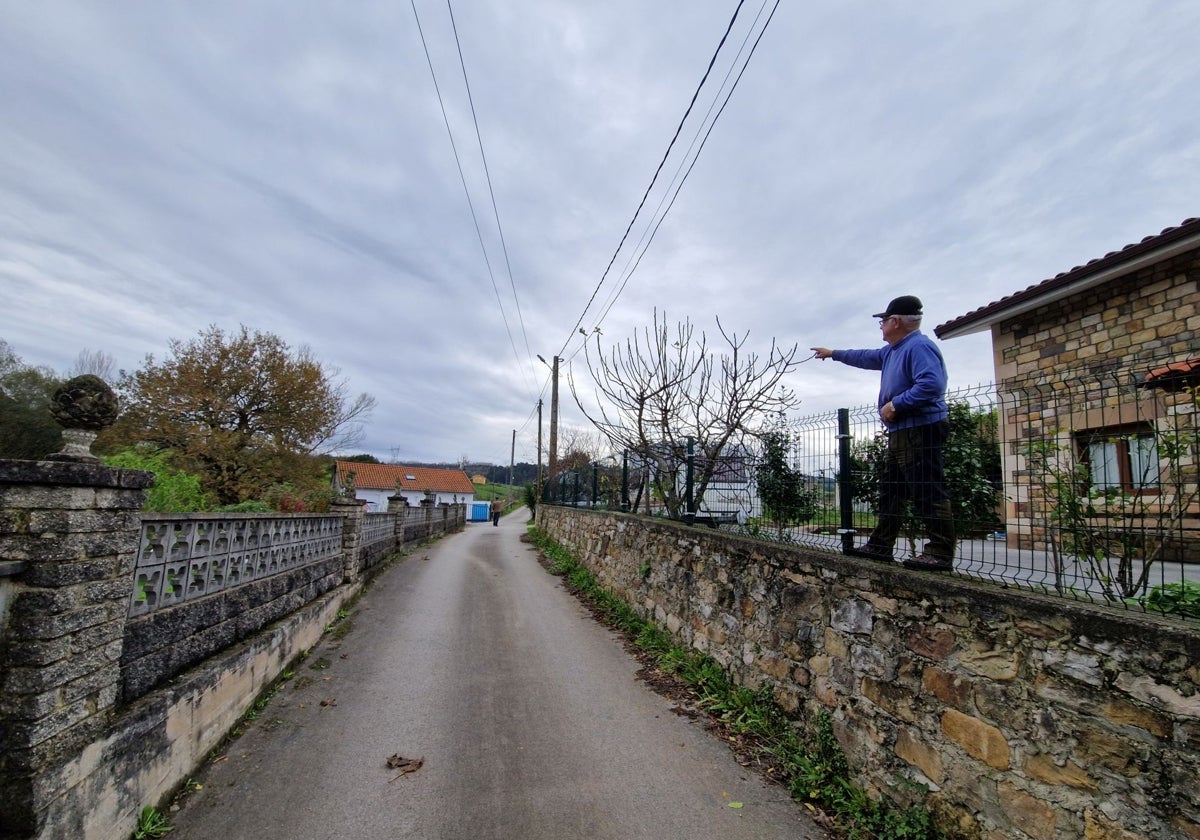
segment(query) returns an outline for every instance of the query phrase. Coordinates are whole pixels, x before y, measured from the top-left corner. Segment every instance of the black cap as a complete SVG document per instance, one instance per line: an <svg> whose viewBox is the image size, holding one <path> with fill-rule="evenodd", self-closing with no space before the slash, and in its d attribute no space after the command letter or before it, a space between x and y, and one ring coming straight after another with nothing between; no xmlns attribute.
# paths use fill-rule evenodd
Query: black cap
<svg viewBox="0 0 1200 840"><path fill-rule="evenodd" d="M922 303L918 297L911 295L903 295L892 300L884 312L873 315L874 318L885 318L895 315L902 315L917 316L922 315Z"/></svg>

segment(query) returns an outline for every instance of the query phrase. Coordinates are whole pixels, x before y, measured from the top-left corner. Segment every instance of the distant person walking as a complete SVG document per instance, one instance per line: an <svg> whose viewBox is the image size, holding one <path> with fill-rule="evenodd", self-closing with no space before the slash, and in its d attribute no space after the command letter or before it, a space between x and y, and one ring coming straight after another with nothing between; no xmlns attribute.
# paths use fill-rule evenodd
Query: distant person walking
<svg viewBox="0 0 1200 840"><path fill-rule="evenodd" d="M879 415L887 431L888 443L880 489L878 522L865 546L847 549L847 554L888 562L893 560L894 543L902 528L905 501L911 500L925 527L928 542L921 553L902 562L908 568L927 571L952 571L956 540L949 495L945 484L943 446L949 434L948 407L945 400L948 376L942 353L932 340L920 332L923 305L916 296L906 295L893 299L883 313L877 313L886 347L875 349L834 350L822 347L811 348L819 359L833 359L848 365L882 372L878 404Z"/></svg>
<svg viewBox="0 0 1200 840"><path fill-rule="evenodd" d="M502 513L502 503L500 499L493 499L491 506L491 510L493 526L498 527Z"/></svg>

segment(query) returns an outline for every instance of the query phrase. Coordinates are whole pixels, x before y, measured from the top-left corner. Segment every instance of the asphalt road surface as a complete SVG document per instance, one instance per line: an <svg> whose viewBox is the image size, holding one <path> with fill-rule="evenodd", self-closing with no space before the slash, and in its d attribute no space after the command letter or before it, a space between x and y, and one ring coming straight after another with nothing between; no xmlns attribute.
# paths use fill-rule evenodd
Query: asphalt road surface
<svg viewBox="0 0 1200 840"><path fill-rule="evenodd" d="M522 509L495 526L484 522L416 551L382 575L351 611L348 633L329 633L226 754L199 770L173 821L171 840L321 840L332 838L436 838L447 840L673 839L827 838L783 789L740 766L729 749L698 723L670 712L672 704L636 679L637 666L614 633L602 627L537 561L536 551L520 540L528 519ZM390 756L424 761L410 773L386 766Z"/></svg>

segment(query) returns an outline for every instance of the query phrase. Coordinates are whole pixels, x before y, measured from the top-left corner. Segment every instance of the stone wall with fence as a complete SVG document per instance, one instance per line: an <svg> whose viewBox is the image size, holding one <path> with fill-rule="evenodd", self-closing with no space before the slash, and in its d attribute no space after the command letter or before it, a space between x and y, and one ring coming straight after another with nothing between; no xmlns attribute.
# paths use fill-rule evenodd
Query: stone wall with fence
<svg viewBox="0 0 1200 840"><path fill-rule="evenodd" d="M607 588L668 629L680 642L713 656L740 684L753 689L769 684L781 706L803 719L828 711L860 786L901 806L924 801L948 835L957 838L1059 840L1152 840L1200 837L1200 631L1191 624L846 557L820 549L764 543L706 529L623 514L539 505L537 524L579 558Z"/></svg>
<svg viewBox="0 0 1200 840"><path fill-rule="evenodd" d="M386 556L401 548L463 528L467 519L464 505L410 507L395 499L387 514L367 514L353 499L336 504L332 515L144 515L139 512L151 474L103 467L89 456L85 442L72 457L58 462L0 461L0 803L0 838L112 838L130 835L142 806L158 804L190 774L297 655L311 647Z"/></svg>

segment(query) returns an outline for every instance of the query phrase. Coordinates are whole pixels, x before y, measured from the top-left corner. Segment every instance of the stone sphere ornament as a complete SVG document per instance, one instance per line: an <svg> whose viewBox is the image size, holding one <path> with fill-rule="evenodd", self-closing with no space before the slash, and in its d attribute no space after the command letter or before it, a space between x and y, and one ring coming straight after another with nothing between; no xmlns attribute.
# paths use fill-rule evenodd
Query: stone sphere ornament
<svg viewBox="0 0 1200 840"><path fill-rule="evenodd" d="M118 414L118 401L114 391L101 379L95 375L88 374L75 377L61 384L52 394L49 406L52 416L63 428L64 445L61 452L48 456L47 460L68 461L99 461L91 452L91 445L100 430L113 424Z"/></svg>
<svg viewBox="0 0 1200 840"><path fill-rule="evenodd" d="M87 374L72 378L56 388L51 397L50 410L56 421L66 429L84 429L95 432L112 425L118 415L118 400L112 389L101 379L95 375Z"/></svg>

